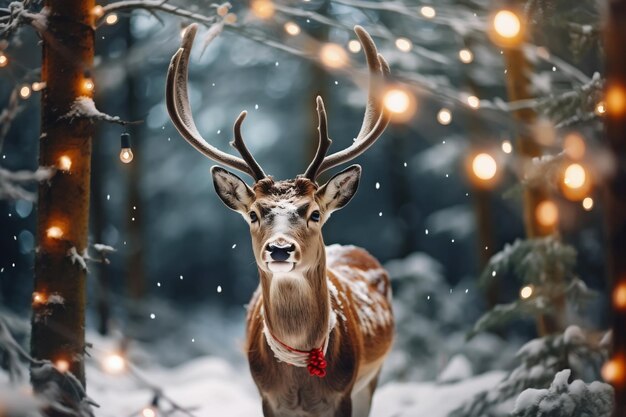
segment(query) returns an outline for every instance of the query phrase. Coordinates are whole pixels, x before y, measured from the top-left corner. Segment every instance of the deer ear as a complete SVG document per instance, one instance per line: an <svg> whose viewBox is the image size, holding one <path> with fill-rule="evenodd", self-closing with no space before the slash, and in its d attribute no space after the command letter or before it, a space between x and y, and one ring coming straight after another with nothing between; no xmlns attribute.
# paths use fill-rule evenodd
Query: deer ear
<svg viewBox="0 0 626 417"><path fill-rule="evenodd" d="M361 167L358 165L352 165L334 176L316 192L316 196L320 204L328 214L343 207L352 199L357 190L361 174Z"/></svg>
<svg viewBox="0 0 626 417"><path fill-rule="evenodd" d="M236 175L218 166L212 166L211 171L216 192L225 205L233 210L245 213L254 200L254 193L250 187L240 178Z"/></svg>

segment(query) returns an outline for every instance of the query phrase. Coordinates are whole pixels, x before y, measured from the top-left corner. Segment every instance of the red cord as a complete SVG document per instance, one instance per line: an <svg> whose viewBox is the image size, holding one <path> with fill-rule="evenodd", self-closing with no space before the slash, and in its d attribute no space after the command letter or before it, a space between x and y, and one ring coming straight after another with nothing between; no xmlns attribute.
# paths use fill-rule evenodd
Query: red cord
<svg viewBox="0 0 626 417"><path fill-rule="evenodd" d="M275 337L271 331L269 331L270 335L281 345L289 351L309 355L307 362L307 368L311 376L324 377L326 376L326 372L327 362L324 355L322 348L314 348L308 351L300 350L292 347L286 344L279 339ZM321 344L324 345L325 341Z"/></svg>

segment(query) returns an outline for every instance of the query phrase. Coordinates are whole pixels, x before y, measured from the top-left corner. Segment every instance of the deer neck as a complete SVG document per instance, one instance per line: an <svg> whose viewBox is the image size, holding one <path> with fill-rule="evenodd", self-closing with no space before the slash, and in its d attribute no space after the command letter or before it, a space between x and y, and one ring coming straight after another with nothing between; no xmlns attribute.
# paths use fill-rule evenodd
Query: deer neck
<svg viewBox="0 0 626 417"><path fill-rule="evenodd" d="M322 347L328 342L328 336L331 328L330 297L326 275L326 263L324 245L322 244L320 252L317 256L318 261L311 267L301 271L282 274L260 271L263 296L263 317L265 321L264 325L269 332L269 336L279 340L283 343L299 350L309 350Z"/></svg>

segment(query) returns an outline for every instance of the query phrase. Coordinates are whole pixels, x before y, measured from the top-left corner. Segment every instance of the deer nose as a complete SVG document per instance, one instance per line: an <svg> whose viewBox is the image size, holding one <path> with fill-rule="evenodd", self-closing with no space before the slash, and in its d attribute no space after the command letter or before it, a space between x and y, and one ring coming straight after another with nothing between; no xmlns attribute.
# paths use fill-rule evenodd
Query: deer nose
<svg viewBox="0 0 626 417"><path fill-rule="evenodd" d="M268 244L267 249L270 253L272 260L281 262L287 260L295 249L295 244Z"/></svg>

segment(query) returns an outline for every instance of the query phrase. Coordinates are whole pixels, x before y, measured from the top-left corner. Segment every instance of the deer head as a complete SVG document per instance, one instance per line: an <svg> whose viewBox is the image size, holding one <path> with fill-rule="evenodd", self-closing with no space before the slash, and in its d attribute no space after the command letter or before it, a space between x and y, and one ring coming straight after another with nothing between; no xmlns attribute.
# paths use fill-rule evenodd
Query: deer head
<svg viewBox="0 0 626 417"><path fill-rule="evenodd" d="M317 105L319 140L317 152L304 174L290 180L277 181L266 174L248 150L241 135L241 126L247 112L242 112L234 124L234 140L230 143L240 154L241 158L224 152L211 145L201 137L194 123L189 104L187 88L188 66L191 48L198 27L192 24L185 31L181 47L172 58L168 71L166 90L166 104L171 119L183 138L203 154L214 161L247 174L255 180L251 187L236 175L216 165L211 171L217 193L226 206L240 213L249 224L255 257L259 268L268 273L303 272L319 264L319 259L325 255L321 228L332 212L343 207L351 200L357 189L361 172L360 166L353 165L337 174L320 187L315 180L321 173L355 158L371 146L380 136L388 124L390 116L382 104L382 94L385 80L389 73L389 65L377 52L375 44L367 32L360 26L355 26L355 31L363 47L370 73L368 101L360 133L349 147L333 154L326 155L332 142L328 135L327 117L322 98L317 96Z"/></svg>

